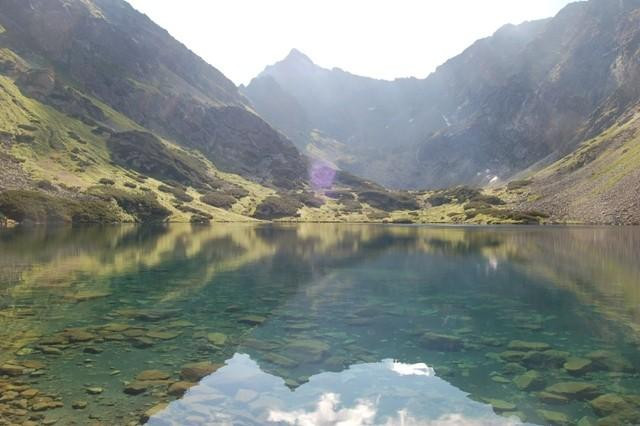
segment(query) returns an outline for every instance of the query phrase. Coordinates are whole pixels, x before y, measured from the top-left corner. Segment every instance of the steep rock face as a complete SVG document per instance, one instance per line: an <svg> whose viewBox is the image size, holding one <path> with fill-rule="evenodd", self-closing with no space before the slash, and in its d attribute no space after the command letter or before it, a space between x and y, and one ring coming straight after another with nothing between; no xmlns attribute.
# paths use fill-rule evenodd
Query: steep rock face
<svg viewBox="0 0 640 426"><path fill-rule="evenodd" d="M343 164L348 170L396 187L439 187L462 183L483 184L496 176L504 180L538 162L558 158L574 149L580 142L606 128L638 99L638 61L640 0L591 0L569 5L552 19L505 26L490 37L476 42L461 54L445 63L425 80L405 79L393 81L380 81L352 75L338 69L328 70L320 68L298 52L293 52L285 60L267 68L243 91L261 114L268 114L274 125L289 134L294 126L301 133L308 133L308 128L315 128L345 144L357 160L352 164ZM278 90L292 96L304 109L310 124L305 128L267 111L262 100L266 91L257 89L265 78L272 78L278 84Z"/></svg>
<svg viewBox="0 0 640 426"><path fill-rule="evenodd" d="M0 37L1 44L28 60L54 72L57 80L51 85L65 88L71 86L90 96L98 99L141 125L186 147L199 149L222 170L241 174L260 182L276 186L286 181L288 187L299 185L305 178L306 169L304 161L290 141L269 126L246 107L244 99L230 80L174 39L164 30L121 0L1 0L0 23L6 30ZM41 90L32 94L49 105L60 100Z"/></svg>

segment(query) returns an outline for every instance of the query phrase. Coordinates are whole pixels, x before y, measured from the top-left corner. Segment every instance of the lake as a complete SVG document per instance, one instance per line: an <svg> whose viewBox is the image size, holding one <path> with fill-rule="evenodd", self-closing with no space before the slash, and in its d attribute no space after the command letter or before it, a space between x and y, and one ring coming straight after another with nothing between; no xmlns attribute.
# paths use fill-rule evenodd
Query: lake
<svg viewBox="0 0 640 426"><path fill-rule="evenodd" d="M205 226L176 224L152 226L65 227L0 229L0 424L200 425L496 425L541 424L618 425L640 422L640 228L606 227L447 227L323 224L278 225L220 224Z"/></svg>

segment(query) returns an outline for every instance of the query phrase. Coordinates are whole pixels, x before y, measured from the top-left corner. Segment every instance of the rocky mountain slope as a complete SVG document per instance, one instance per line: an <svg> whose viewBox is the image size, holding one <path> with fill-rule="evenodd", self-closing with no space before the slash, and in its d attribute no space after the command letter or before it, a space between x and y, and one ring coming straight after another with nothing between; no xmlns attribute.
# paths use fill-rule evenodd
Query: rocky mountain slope
<svg viewBox="0 0 640 426"><path fill-rule="evenodd" d="M569 153L582 142L607 128L638 100L638 76L640 69L638 60L640 0L591 0L568 5L552 19L505 26L490 37L479 41L441 66L427 78L381 81L352 75L339 69L323 69L295 49L285 60L268 67L243 90L258 112L303 148L332 160L345 169L390 186L403 188L444 187L459 184L485 184L496 178L505 181L520 172L538 164L547 164ZM329 151L317 139L332 141Z"/></svg>
<svg viewBox="0 0 640 426"><path fill-rule="evenodd" d="M231 221L264 220L336 221L407 221L409 211L418 219L429 204L424 193L395 192L303 156L287 138L260 118L228 79L122 0L0 0L0 223L14 222Z"/></svg>

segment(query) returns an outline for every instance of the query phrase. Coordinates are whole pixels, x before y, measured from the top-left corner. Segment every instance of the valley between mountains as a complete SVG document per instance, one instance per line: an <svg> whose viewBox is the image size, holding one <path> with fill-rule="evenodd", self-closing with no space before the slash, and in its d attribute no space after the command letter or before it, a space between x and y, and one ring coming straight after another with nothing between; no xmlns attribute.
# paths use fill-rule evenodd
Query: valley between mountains
<svg viewBox="0 0 640 426"><path fill-rule="evenodd" d="M640 224L640 0L594 0L570 4L553 18L502 27L491 37L478 41L424 79L375 80L336 69L323 69L297 49L240 88L146 17L121 0L0 0L0 222L4 224L152 222L164 221L202 223L248 221L523 224L546 223Z"/></svg>

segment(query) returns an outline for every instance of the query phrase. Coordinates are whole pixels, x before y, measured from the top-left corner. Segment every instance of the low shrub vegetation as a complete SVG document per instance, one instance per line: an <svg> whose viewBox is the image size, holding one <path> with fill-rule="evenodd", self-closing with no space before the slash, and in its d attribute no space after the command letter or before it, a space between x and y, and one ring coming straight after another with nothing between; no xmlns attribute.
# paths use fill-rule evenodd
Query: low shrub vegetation
<svg viewBox="0 0 640 426"><path fill-rule="evenodd" d="M359 201L366 203L375 208L386 211L405 210L415 210L419 208L419 205L415 198L408 194L402 193L379 190L371 190L358 193L358 197Z"/></svg>
<svg viewBox="0 0 640 426"><path fill-rule="evenodd" d="M202 196L200 199L203 203L219 208L228 209L232 207L237 200L232 196L224 193L218 192L211 192Z"/></svg>
<svg viewBox="0 0 640 426"><path fill-rule="evenodd" d="M298 216L298 211L302 206L301 202L292 198L280 196L269 196L258 205L254 213L253 217L264 220L269 220L287 217L294 217Z"/></svg>

